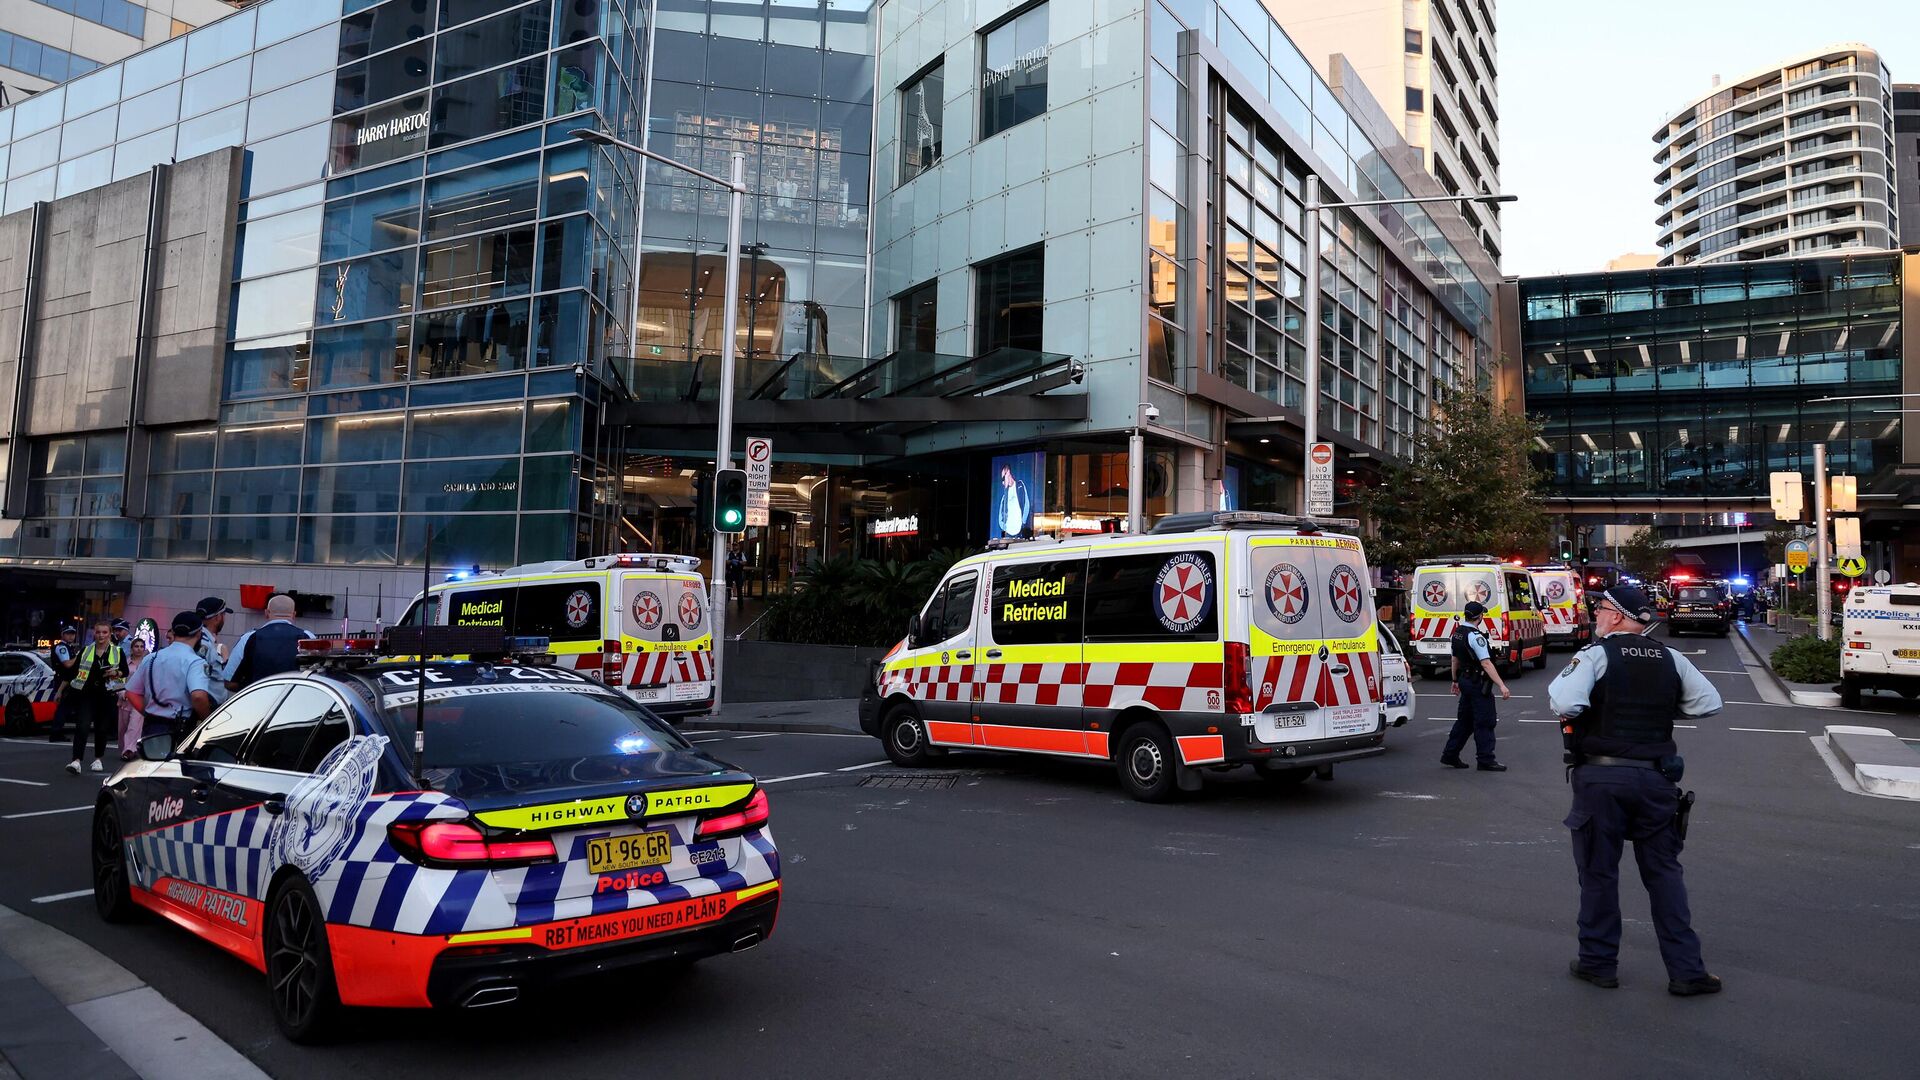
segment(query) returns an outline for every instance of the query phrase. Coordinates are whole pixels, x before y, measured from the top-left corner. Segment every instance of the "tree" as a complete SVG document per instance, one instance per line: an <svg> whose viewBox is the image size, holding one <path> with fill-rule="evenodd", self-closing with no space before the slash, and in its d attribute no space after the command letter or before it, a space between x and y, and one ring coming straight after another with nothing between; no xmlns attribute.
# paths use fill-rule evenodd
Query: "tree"
<svg viewBox="0 0 1920 1080"><path fill-rule="evenodd" d="M1648 526L1637 530L1620 549L1620 562L1627 573L1643 581L1657 580L1665 573L1672 561L1672 549L1665 539L1652 527Z"/></svg>
<svg viewBox="0 0 1920 1080"><path fill-rule="evenodd" d="M1450 393L1425 433L1417 438L1408 461L1389 463L1378 486L1364 491L1358 500L1373 529L1370 554L1379 565L1406 567L1427 556L1455 553L1537 556L1549 543L1549 519L1540 507L1547 476L1533 465L1528 454L1542 428L1536 420L1500 407L1486 390L1468 388Z"/></svg>

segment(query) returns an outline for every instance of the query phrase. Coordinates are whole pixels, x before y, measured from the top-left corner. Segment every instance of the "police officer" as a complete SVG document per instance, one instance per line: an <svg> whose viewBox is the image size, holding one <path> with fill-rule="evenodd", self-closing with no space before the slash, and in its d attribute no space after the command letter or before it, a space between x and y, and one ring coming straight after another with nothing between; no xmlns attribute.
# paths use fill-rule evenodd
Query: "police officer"
<svg viewBox="0 0 1920 1080"><path fill-rule="evenodd" d="M208 689L215 705L223 703L230 695L225 683L226 660L221 654L217 635L224 627L226 616L233 611L220 596L209 596L201 600L196 609L202 621L202 628L195 649L207 666Z"/></svg>
<svg viewBox="0 0 1920 1080"><path fill-rule="evenodd" d="M297 667L298 642L314 638L313 634L291 622L297 611L294 600L286 594L276 594L269 599L264 609L269 621L241 636L231 653L222 674L227 690L237 691L267 676L293 670Z"/></svg>
<svg viewBox="0 0 1920 1080"><path fill-rule="evenodd" d="M1459 756L1470 734L1475 741L1478 770L1504 772L1508 768L1496 760L1494 729L1498 719L1493 694L1496 688L1503 699L1511 699L1511 693L1493 664L1483 622L1486 608L1478 601L1470 601L1463 607L1463 619L1455 626L1451 639L1453 693L1459 698L1456 719L1443 750L1440 763L1455 768L1467 768Z"/></svg>
<svg viewBox="0 0 1920 1080"><path fill-rule="evenodd" d="M171 643L153 654L134 674L127 690L128 699L143 713L145 735L171 730L176 747L195 723L211 712L215 704L211 696L206 663L195 648L204 626L197 610L176 613L170 627Z"/></svg>
<svg viewBox="0 0 1920 1080"><path fill-rule="evenodd" d="M69 695L68 687L77 671L79 652L77 641L79 629L71 624L65 624L59 630L59 640L52 646L49 657L55 673L55 692L57 703L48 738L51 743L63 742L65 726L78 705L78 700Z"/></svg>
<svg viewBox="0 0 1920 1080"><path fill-rule="evenodd" d="M1618 895L1618 865L1625 843L1631 840L1674 996L1719 993L1722 980L1706 971L1698 937L1691 928L1687 894L1679 861L1693 795L1682 796L1677 786L1683 768L1673 738L1675 716L1708 716L1723 707L1719 693L1684 656L1640 634L1655 617L1647 598L1636 586L1621 584L1604 591L1595 614L1596 642L1581 650L1549 686L1550 707L1561 717L1574 800L1568 817L1581 890L1578 926L1580 954L1569 966L1573 976L1601 988L1616 988L1621 919Z"/></svg>

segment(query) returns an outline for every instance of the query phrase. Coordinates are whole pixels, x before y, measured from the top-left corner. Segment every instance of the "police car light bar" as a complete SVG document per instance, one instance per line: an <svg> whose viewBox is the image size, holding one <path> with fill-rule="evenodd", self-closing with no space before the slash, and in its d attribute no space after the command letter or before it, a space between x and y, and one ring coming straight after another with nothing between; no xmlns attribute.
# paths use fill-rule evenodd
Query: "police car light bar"
<svg viewBox="0 0 1920 1080"><path fill-rule="evenodd" d="M374 658L380 655L380 639L370 637L352 638L340 638L316 637L297 642L296 661L309 663L354 658Z"/></svg>

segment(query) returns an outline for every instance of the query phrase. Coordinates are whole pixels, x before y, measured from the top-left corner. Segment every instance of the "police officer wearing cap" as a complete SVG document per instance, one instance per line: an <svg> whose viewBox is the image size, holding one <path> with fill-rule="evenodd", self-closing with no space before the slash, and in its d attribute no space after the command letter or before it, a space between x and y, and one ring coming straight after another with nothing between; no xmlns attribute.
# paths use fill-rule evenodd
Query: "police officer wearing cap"
<svg viewBox="0 0 1920 1080"><path fill-rule="evenodd" d="M1631 841L1674 996L1719 993L1722 981L1705 969L1699 939L1692 929L1680 858L1693 796L1676 787L1684 768L1672 735L1676 716L1708 716L1723 707L1719 693L1683 655L1641 634L1655 616L1644 593L1624 583L1605 590L1595 610L1595 642L1580 651L1548 687L1551 707L1561 719L1573 794L1572 807L1564 822L1571 832L1581 891L1578 927L1580 954L1570 965L1572 976L1604 989L1617 988L1617 959L1621 929L1618 866L1625 844Z"/></svg>
<svg viewBox="0 0 1920 1080"><path fill-rule="evenodd" d="M1480 771L1500 772L1508 769L1495 758L1495 728L1497 717L1493 694L1496 688L1503 698L1511 699L1511 693L1492 662L1488 640L1483 624L1485 606L1476 601L1470 601L1463 607L1463 619L1455 626L1451 639L1453 692L1459 697L1456 718L1440 759L1443 765L1463 769L1467 767L1459 756L1470 735L1475 740L1477 767Z"/></svg>
<svg viewBox="0 0 1920 1080"><path fill-rule="evenodd" d="M64 732L68 721L77 707L77 699L69 694L67 688L77 672L80 650L77 642L79 629L70 623L60 626L59 639L50 650L50 661L55 673L55 693L57 702L53 720L48 735L48 743L59 743L65 741Z"/></svg>
<svg viewBox="0 0 1920 1080"><path fill-rule="evenodd" d="M127 688L127 698L144 716L144 732L149 735L162 731L171 731L176 747L196 722L209 714L214 706L206 663L195 648L204 626L197 610L175 614L170 627L171 643L155 652L134 674Z"/></svg>
<svg viewBox="0 0 1920 1080"><path fill-rule="evenodd" d="M196 609L203 623L195 649L207 666L207 678L210 693L215 705L222 703L229 697L225 675L226 662L220 651L217 635L224 627L226 615L233 611L220 596L211 596L201 599Z"/></svg>

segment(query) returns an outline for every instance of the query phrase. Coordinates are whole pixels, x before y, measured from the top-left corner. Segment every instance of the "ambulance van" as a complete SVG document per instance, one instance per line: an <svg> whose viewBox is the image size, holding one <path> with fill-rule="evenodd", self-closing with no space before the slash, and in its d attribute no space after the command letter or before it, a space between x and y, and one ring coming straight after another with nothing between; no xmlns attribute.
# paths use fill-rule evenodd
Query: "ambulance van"
<svg viewBox="0 0 1920 1080"><path fill-rule="evenodd" d="M1368 566L1352 522L1248 512L1173 515L1145 534L1008 542L955 564L879 668L861 707L861 725L900 766L926 765L952 748L1020 752L1112 764L1125 791L1146 802L1200 789L1203 772L1249 765L1280 783L1331 776L1333 764L1383 752L1379 657Z"/></svg>
<svg viewBox="0 0 1920 1080"><path fill-rule="evenodd" d="M1592 633L1592 613L1585 601L1580 574L1563 564L1528 567L1534 595L1542 620L1546 643L1551 646L1566 645L1577 649L1590 642Z"/></svg>
<svg viewBox="0 0 1920 1080"><path fill-rule="evenodd" d="M1840 692L1843 706L1858 709L1863 690L1893 690L1910 699L1920 695L1920 583L1877 586L1857 586L1848 593L1842 606L1842 636Z"/></svg>
<svg viewBox="0 0 1920 1080"><path fill-rule="evenodd" d="M664 717L703 715L712 708L714 671L707 584L694 557L627 553L576 560L528 564L497 572L484 572L432 586L427 606L416 597L401 625L436 624L503 629L509 635L547 637L557 662L610 685L623 687L629 695Z"/></svg>
<svg viewBox="0 0 1920 1080"><path fill-rule="evenodd" d="M1504 672L1516 675L1528 660L1538 669L1546 665L1544 625L1535 604L1532 581L1525 567L1504 563L1491 555L1442 556L1422 562L1416 569L1411 595L1412 611L1410 634L1413 644L1411 663L1426 675L1448 672L1451 660L1451 634L1467 602L1476 601L1485 607L1492 660Z"/></svg>

